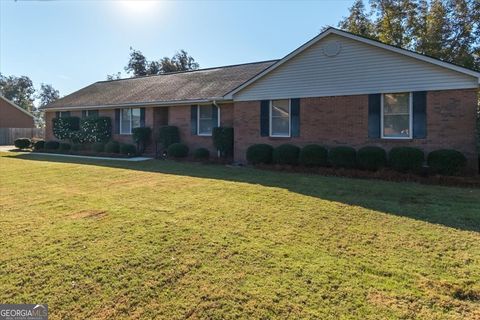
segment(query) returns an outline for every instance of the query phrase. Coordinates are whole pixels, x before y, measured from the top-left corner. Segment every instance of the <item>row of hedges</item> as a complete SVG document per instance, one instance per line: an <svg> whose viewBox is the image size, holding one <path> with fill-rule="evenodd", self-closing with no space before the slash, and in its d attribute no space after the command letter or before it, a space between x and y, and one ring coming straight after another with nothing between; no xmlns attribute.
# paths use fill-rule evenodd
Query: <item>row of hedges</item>
<svg viewBox="0 0 480 320"><path fill-rule="evenodd" d="M110 141L106 143L102 142L96 142L91 144L77 143L72 144L64 142L54 141L47 141L39 140L34 143L33 148L36 151L53 151L65 153L78 153L91 152L97 154L107 153L108 154L121 154L129 156L132 156L136 154L136 149L135 145L131 144L121 143L114 141Z"/></svg>
<svg viewBox="0 0 480 320"><path fill-rule="evenodd" d="M112 129L111 120L109 117L89 117L82 119L78 117L63 117L59 118L54 118L52 129L55 137L61 140L68 140L74 143L87 143L102 142L108 141L111 137L111 133Z"/></svg>
<svg viewBox="0 0 480 320"><path fill-rule="evenodd" d="M417 173L421 171L425 161L425 154L421 149L410 147L400 147L392 148L387 155L386 151L380 147L372 146L363 147L357 151L353 148L344 146L328 149L319 145L311 144L302 148L289 144L284 144L275 148L267 144L257 144L250 146L247 150L247 161L251 164L265 164L300 165L312 167L332 166L338 168L356 168L367 170L375 171L388 166L399 172L410 172ZM430 172L438 174L449 175L455 175L461 173L466 166L467 160L463 154L455 150L445 149L430 152L427 157L427 162Z"/></svg>

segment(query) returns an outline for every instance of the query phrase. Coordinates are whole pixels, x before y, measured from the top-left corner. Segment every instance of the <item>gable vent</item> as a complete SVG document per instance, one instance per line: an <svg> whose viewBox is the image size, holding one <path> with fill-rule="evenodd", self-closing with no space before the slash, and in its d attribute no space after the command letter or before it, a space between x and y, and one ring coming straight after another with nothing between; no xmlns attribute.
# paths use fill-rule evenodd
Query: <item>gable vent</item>
<svg viewBox="0 0 480 320"><path fill-rule="evenodd" d="M323 51L324 55L328 57L332 57L337 56L340 52L342 48L341 45L341 43L337 41L333 41L328 43L323 46Z"/></svg>

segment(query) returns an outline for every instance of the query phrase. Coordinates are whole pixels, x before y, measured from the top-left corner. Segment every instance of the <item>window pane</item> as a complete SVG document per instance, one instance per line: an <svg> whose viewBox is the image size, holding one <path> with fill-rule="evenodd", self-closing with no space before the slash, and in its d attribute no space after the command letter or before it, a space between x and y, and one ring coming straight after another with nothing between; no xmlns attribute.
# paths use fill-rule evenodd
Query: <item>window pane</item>
<svg viewBox="0 0 480 320"><path fill-rule="evenodd" d="M121 109L121 132L119 133L124 134L130 134L131 132L131 116L130 118L131 113L131 109Z"/></svg>
<svg viewBox="0 0 480 320"><path fill-rule="evenodd" d="M289 115L289 100L273 100L272 103L272 117L288 117Z"/></svg>
<svg viewBox="0 0 480 320"><path fill-rule="evenodd" d="M275 117L277 118L272 118L272 135L283 135L288 136L289 134L289 118L287 117Z"/></svg>
<svg viewBox="0 0 480 320"><path fill-rule="evenodd" d="M199 134L211 134L213 129L212 128L212 119L199 119Z"/></svg>
<svg viewBox="0 0 480 320"><path fill-rule="evenodd" d="M384 137L409 137L409 115L384 115Z"/></svg>
<svg viewBox="0 0 480 320"><path fill-rule="evenodd" d="M133 128L140 127L141 125L140 119L140 115L141 113L139 108L135 108L137 109L131 109L132 111L132 121L131 128Z"/></svg>
<svg viewBox="0 0 480 320"><path fill-rule="evenodd" d="M87 117L98 117L98 110L87 110Z"/></svg>
<svg viewBox="0 0 480 320"><path fill-rule="evenodd" d="M409 112L409 93L399 93L397 94L385 94L384 97L384 114L408 114Z"/></svg>
<svg viewBox="0 0 480 320"><path fill-rule="evenodd" d="M200 106L199 109L199 115L200 119L212 119L213 115L212 106Z"/></svg>

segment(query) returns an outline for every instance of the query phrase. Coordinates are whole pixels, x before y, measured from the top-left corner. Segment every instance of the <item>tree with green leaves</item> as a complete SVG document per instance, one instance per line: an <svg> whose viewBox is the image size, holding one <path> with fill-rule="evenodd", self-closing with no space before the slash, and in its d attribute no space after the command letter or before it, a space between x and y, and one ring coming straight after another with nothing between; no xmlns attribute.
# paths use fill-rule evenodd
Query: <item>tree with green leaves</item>
<svg viewBox="0 0 480 320"><path fill-rule="evenodd" d="M372 23L369 18L369 15L367 14L363 0L356 0L350 9L349 8L350 12L349 16L344 18L339 24L340 28L355 34L368 37L374 37L373 31L374 29Z"/></svg>
<svg viewBox="0 0 480 320"><path fill-rule="evenodd" d="M34 108L34 97L35 89L32 81L29 77L25 76L15 77L17 76L5 76L0 73L0 93L6 98L10 100L22 108L30 112L32 112Z"/></svg>

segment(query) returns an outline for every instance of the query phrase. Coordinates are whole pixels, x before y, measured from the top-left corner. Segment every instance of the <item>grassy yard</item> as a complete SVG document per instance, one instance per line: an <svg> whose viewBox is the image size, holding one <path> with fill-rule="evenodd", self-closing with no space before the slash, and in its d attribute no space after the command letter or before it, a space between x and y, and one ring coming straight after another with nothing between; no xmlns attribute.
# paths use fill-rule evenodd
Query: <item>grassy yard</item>
<svg viewBox="0 0 480 320"><path fill-rule="evenodd" d="M260 171L253 169L158 161L135 163L54 158L49 156L2 153L0 159L0 303L48 303L51 319L113 319L117 318L202 319L272 318L333 319L480 319L480 190L430 186Z"/></svg>

